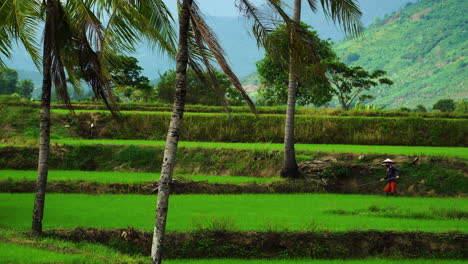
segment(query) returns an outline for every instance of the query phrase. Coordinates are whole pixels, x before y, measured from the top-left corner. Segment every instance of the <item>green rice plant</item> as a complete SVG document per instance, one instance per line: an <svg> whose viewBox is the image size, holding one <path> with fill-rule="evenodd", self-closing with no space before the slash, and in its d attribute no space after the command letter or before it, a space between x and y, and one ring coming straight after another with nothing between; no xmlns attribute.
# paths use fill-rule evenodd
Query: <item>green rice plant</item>
<svg viewBox="0 0 468 264"><path fill-rule="evenodd" d="M371 205L376 205L380 208L395 207L398 214L413 211L429 214L435 210L457 211L466 213L468 209L468 199L452 198L388 197L383 196L322 194L295 194L273 195L257 194L253 195L179 195L171 197L167 228L172 231L195 230L193 219L203 217L210 219L225 218L235 224L238 230L252 230L265 231L273 225L278 230L304 230L307 222L314 221L317 228L331 231L364 230L429 231L433 232L450 231L468 232L468 222L463 219L451 218L438 219L410 218L397 218L367 214L349 215L330 214L329 210L367 210ZM154 210L147 210L155 207L155 197L146 195L93 195L71 194L48 194L48 205L45 209L44 229L59 228L90 227L110 229L132 227L142 230L152 230L154 218ZM17 194L1 193L0 198L0 227L26 230L30 228L30 215L32 208L33 194Z"/></svg>
<svg viewBox="0 0 468 264"><path fill-rule="evenodd" d="M442 147L414 146L362 145L325 144L295 144L295 148L299 155L305 152L332 152L345 153L368 154L386 154L393 155L422 156L454 157L468 159L468 148L460 147ZM216 142L200 142L180 141L179 146L183 148L223 149L230 149L267 151L281 151L285 147L280 143L238 143ZM51 141L58 144L79 145L94 145L98 144L109 145L125 145L148 146L164 146L166 141L134 140L109 140L103 139L97 140L71 139L56 139Z"/></svg>
<svg viewBox="0 0 468 264"><path fill-rule="evenodd" d="M43 249L39 249L29 246L19 245L1 242L0 243L0 262L5 263L106 263L101 260L87 257L89 256L74 254L69 254L61 252L56 252L48 250Z"/></svg>
<svg viewBox="0 0 468 264"><path fill-rule="evenodd" d="M48 181L81 181L88 182L111 183L139 183L155 181L159 180L159 173L129 172L77 171L49 170ZM229 176L215 175L203 175L177 174L173 177L180 181L206 181L209 183L230 183L234 184L255 182L256 183L268 183L282 180L278 177L263 178L257 177ZM37 176L37 171L13 170L0 170L0 180L27 181L35 181Z"/></svg>

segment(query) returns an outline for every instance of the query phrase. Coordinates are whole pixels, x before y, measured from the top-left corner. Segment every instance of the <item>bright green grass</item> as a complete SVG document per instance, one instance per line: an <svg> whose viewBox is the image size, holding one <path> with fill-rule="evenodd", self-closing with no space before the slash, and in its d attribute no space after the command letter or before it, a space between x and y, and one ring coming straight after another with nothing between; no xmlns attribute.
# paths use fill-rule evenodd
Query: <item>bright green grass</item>
<svg viewBox="0 0 468 264"><path fill-rule="evenodd" d="M377 229L381 230L424 231L446 231L453 230L468 231L468 221L456 219L421 219L386 217L370 214L348 215L331 214L329 210L363 210L373 207L385 208L390 206L395 207L395 212L403 215L414 214L431 216L435 211L448 210L468 211L468 199L442 198L393 197L363 195L308 194L268 195L258 194L254 195L179 195L171 197L167 230L189 230L193 228L225 225L238 230L326 230L334 231ZM108 228L125 228L131 226L138 229L151 230L154 223L155 196L141 195L95 195L73 194L48 194L45 206L44 228L62 228L85 227ZM0 225L7 228L24 229L30 228L30 223L34 194L15 194L1 193L0 198Z"/></svg>
<svg viewBox="0 0 468 264"><path fill-rule="evenodd" d="M416 146L389 146L367 145L344 145L322 144L295 144L296 151L311 151L330 152L351 153L374 154L406 155L409 156L416 155L433 156L452 157L468 159L468 148L458 147L438 147ZM196 142L182 141L178 143L180 147L193 148L230 149L261 150L283 150L284 145L280 143L236 143L214 142ZM61 144L89 145L98 144L123 145L165 146L165 141L133 140L114 140L108 139L96 140L74 139L52 139L53 142Z"/></svg>
<svg viewBox="0 0 468 264"><path fill-rule="evenodd" d="M48 177L48 181L81 181L107 183L141 183L159 180L160 174L156 173L126 172L107 172L85 171L73 171L51 170ZM249 177L237 176L223 176L201 175L179 175L175 174L174 178L183 181L208 181L208 183L230 183L234 184L247 183L268 183L274 181L280 181L280 177L270 178ZM11 170L0 170L0 180L33 181L35 181L37 177L37 171Z"/></svg>
<svg viewBox="0 0 468 264"><path fill-rule="evenodd" d="M149 263L149 258L145 256L137 255L130 256L119 252L118 251L104 245L84 242L78 242L66 241L49 237L33 239L18 231L0 228L0 263Z"/></svg>
<svg viewBox="0 0 468 264"><path fill-rule="evenodd" d="M368 116L364 114L360 115L339 115L341 116L327 114L314 111L309 111L309 113L296 114L295 117L318 117L329 118L330 116L342 118L357 118L355 117L372 119L373 118L387 118L389 119L406 118L410 115L401 117L399 116L383 116L379 115L375 116ZM171 111L142 111L126 110L124 111L120 111L121 114L126 115L134 114L155 115L166 115L170 116L172 113ZM184 115L191 116L228 116L225 112L222 111L218 112L185 112ZM74 110L75 113L97 113L107 114L111 113L107 110L99 110L94 109L90 110ZM244 116L248 115L252 116L254 114L250 112L231 112L230 115L233 116ZM71 111L64 109L52 109L51 112L59 114L69 114ZM423 117L427 120L436 119L460 119L456 116L448 117L439 117ZM273 113L261 113L259 117L266 116L271 116L284 117L283 113L279 114ZM361 111L365 113L367 111Z"/></svg>
<svg viewBox="0 0 468 264"><path fill-rule="evenodd" d="M0 242L0 263L104 263L104 262L94 259L88 257L84 255L68 254L50 251L36 248L32 247Z"/></svg>
<svg viewBox="0 0 468 264"><path fill-rule="evenodd" d="M312 260L308 259L286 260L251 260L229 259L213 259L211 260L170 260L165 263L172 264L180 264L184 263L191 264L254 264L320 264L453 264L459 264L466 263L466 261L460 260L451 260L419 259L407 259L409 260L402 259L394 260L376 259L354 260Z"/></svg>

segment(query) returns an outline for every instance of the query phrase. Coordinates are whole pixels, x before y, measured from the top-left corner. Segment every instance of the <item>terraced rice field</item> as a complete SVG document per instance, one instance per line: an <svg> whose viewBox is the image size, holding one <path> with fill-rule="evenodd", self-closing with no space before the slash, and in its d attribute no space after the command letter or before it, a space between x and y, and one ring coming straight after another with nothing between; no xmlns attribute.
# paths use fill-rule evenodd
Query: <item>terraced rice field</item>
<svg viewBox="0 0 468 264"><path fill-rule="evenodd" d="M296 144L294 148L298 151L312 151L327 152L348 153L371 154L378 154L401 155L411 156L416 155L430 156L449 157L468 159L468 148L458 147L438 147L416 146L393 146L371 145L356 145L312 144ZM180 147L193 148L226 149L261 150L283 150L283 144L275 143L237 143L215 142L195 142L183 141L178 143ZM166 145L164 141L136 140L112 140L101 139L97 140L75 139L54 139L51 141L58 144L81 145L93 145L97 144L120 145L162 146Z"/></svg>
<svg viewBox="0 0 468 264"><path fill-rule="evenodd" d="M258 194L254 195L175 195L171 197L167 230L190 230L214 224L225 225L234 230L323 230L336 231L377 229L382 230L423 231L468 231L468 199L388 197L380 196L360 195L310 194L271 195ZM44 228L58 228L91 227L107 229L132 227L143 230L152 230L154 219L155 196L143 195L94 195L72 194L48 194L45 211ZM34 198L34 194L12 194L2 193L0 197L0 226L7 228L26 230L30 227L30 215Z"/></svg>
<svg viewBox="0 0 468 264"><path fill-rule="evenodd" d="M80 181L106 183L138 183L158 181L161 174L157 173L129 172L113 172L105 171L101 172L93 171L77 171L51 170L49 172L48 181ZM206 181L209 183L230 183L234 184L247 183L269 183L275 181L281 181L282 179L278 177L266 178L254 177L232 176L200 175L176 174L173 179L187 181ZM17 170L0 170L0 180L29 181L35 181L37 177L37 171Z"/></svg>

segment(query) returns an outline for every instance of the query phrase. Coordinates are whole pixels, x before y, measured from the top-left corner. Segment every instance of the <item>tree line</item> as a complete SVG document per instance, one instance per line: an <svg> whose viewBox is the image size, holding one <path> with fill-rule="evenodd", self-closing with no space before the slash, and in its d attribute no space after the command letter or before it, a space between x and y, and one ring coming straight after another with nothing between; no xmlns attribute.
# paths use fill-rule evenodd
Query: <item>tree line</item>
<svg viewBox="0 0 468 264"><path fill-rule="evenodd" d="M24 98L30 99L33 91L34 91L34 85L33 81L29 79L19 80L18 73L13 69L2 67L0 70L0 95L9 95L16 94Z"/></svg>

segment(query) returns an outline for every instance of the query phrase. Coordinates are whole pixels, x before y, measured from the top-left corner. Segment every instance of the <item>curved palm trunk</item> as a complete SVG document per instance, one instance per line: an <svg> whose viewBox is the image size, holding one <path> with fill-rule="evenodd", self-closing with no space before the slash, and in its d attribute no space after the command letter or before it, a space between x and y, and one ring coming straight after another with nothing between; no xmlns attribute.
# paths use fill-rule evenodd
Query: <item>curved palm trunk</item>
<svg viewBox="0 0 468 264"><path fill-rule="evenodd" d="M47 14L44 38L43 63L43 79L41 105L40 120L40 140L38 164L38 175L36 185L36 190L33 213L32 228L32 234L35 236L42 234L42 223L45 199L46 188L48 172L48 164L50 141L50 125L51 127L50 116L51 88L52 84L51 79L51 56L50 56L52 48L52 31L53 24L51 12L53 12L54 4L52 0L48 0L47 3Z"/></svg>
<svg viewBox="0 0 468 264"><path fill-rule="evenodd" d="M287 178L299 178L299 173L295 155L294 140L294 130L295 110L297 91L298 90L295 69L295 63L294 58L292 55L292 50L290 50L289 76L288 91L288 97L287 106L285 127L284 148L284 162L283 167L281 171L281 176ZM293 19L294 21L300 23L301 5L301 0L294 0ZM293 38L292 34L290 37Z"/></svg>
<svg viewBox="0 0 468 264"><path fill-rule="evenodd" d="M156 218L153 236L151 255L152 263L161 263L162 259L162 253L164 237L168 208L170 189L169 185L172 179L175 162L175 157L177 149L184 110L186 94L187 77L186 75L188 60L188 41L189 21L190 17L189 10L193 0L184 0L180 11L179 22L179 38L178 49L176 59L176 83L175 100L172 114L166 141L162 169L159 183L156 214Z"/></svg>

